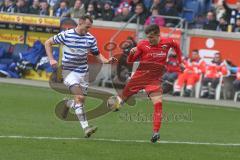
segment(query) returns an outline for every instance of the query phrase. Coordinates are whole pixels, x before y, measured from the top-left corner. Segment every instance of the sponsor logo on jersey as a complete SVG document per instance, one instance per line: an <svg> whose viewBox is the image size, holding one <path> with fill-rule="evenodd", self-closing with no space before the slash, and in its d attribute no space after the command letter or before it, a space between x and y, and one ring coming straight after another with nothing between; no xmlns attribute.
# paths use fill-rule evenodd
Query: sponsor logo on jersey
<svg viewBox="0 0 240 160"><path fill-rule="evenodd" d="M158 57L166 57L167 55L167 53L162 51L160 52L155 52L150 55L155 58Z"/></svg>
<svg viewBox="0 0 240 160"><path fill-rule="evenodd" d="M166 50L168 46L169 45L163 45L160 47L164 50Z"/></svg>

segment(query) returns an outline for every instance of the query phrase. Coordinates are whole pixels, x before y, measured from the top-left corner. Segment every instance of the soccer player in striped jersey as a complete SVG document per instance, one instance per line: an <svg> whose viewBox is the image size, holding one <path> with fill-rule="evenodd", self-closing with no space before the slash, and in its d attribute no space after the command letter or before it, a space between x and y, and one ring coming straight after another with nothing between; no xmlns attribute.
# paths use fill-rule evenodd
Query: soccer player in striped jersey
<svg viewBox="0 0 240 160"><path fill-rule="evenodd" d="M100 63L111 64L109 63L113 63L117 60L112 57L110 59L106 59L100 54L97 46L97 42L95 37L88 32L92 25L93 21L90 16L85 15L79 18L79 23L76 28L63 31L56 35L48 39L45 43L45 47L50 63L53 68L57 67L58 63L53 57L52 46L56 44L63 44L62 69L62 75L64 80L64 84L68 87L72 94L74 94L74 100L70 100L65 104L69 107L65 107L63 117L66 118L69 108L73 108L76 114L85 133L85 137L89 137L98 129L95 127L89 126L84 109L84 102L88 87L89 83L88 82L88 74L89 76L87 58L88 52L94 55Z"/></svg>

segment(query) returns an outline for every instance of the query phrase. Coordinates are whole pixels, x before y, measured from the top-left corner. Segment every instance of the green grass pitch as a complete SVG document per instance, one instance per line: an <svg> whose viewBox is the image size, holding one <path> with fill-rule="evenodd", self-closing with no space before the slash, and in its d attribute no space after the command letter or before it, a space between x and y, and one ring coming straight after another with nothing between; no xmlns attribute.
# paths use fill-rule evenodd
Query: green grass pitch
<svg viewBox="0 0 240 160"><path fill-rule="evenodd" d="M221 159L240 160L240 145L236 146L228 146L223 144L226 144L240 144L240 109L232 108L225 108L213 106L168 102L164 101L164 111L165 115L161 130L161 140L165 142L193 142L197 144L163 143L152 144L148 142L151 136L151 130L152 126L151 119L152 105L149 100L138 100L136 106L132 107L126 106L119 112L113 112L97 118L90 121L90 123L96 125L99 129L95 135L89 139L84 139L82 130L78 122L68 122L58 119L55 114L55 105L65 96L50 89L6 84L0 84L0 160L70 160L74 159L83 160L146 160L150 159L163 160L169 159L176 160L217 160ZM86 103L87 109L92 109L90 108L100 101L92 97L88 97ZM20 137L16 138L10 138L5 136L23 136L30 138L26 139ZM47 137L50 139L35 139L30 137ZM68 137L80 138L78 139L61 139ZM209 143L209 145L198 144L196 143ZM210 145L213 143L216 143L224 145ZM136 142L133 140L142 140L142 142ZM50 137L58 137L59 139L54 139Z"/></svg>

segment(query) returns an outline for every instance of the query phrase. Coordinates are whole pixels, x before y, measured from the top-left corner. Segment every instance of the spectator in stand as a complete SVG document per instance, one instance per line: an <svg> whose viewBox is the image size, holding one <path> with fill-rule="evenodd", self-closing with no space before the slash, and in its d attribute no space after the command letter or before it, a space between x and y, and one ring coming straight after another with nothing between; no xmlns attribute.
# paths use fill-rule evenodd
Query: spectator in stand
<svg viewBox="0 0 240 160"><path fill-rule="evenodd" d="M25 0L17 0L16 5L16 13L28 13L28 8L26 3Z"/></svg>
<svg viewBox="0 0 240 160"><path fill-rule="evenodd" d="M219 23L216 19L216 16L214 12L212 11L208 11L206 18L206 21L204 25L203 24L203 29L208 30L216 30Z"/></svg>
<svg viewBox="0 0 240 160"><path fill-rule="evenodd" d="M91 19L96 19L97 17L97 12L95 10L93 2L92 4L91 2L88 6L88 8L86 14L87 15L91 16L93 18Z"/></svg>
<svg viewBox="0 0 240 160"><path fill-rule="evenodd" d="M199 14L204 14L208 11L213 9L212 6L212 0L197 0L199 5Z"/></svg>
<svg viewBox="0 0 240 160"><path fill-rule="evenodd" d="M153 2L149 10L151 12L152 9L154 8L158 8L158 10L159 14L161 9L162 10L164 8L165 0L153 0Z"/></svg>
<svg viewBox="0 0 240 160"><path fill-rule="evenodd" d="M30 6L29 11L30 14L38 14L36 15L40 14L40 5L39 0L33 0L33 4Z"/></svg>
<svg viewBox="0 0 240 160"><path fill-rule="evenodd" d="M184 5L183 2L185 0L172 0L174 1L174 5L176 8L179 14L182 12L183 6Z"/></svg>
<svg viewBox="0 0 240 160"><path fill-rule="evenodd" d="M14 0L4 0L4 4L0 7L0 12L5 12L12 13L16 12L16 6L13 1Z"/></svg>
<svg viewBox="0 0 240 160"><path fill-rule="evenodd" d="M235 71L236 75L236 78L233 83L234 89L236 92L239 91L240 91L240 67L235 67L236 69L236 73Z"/></svg>
<svg viewBox="0 0 240 160"><path fill-rule="evenodd" d="M145 22L144 26L145 24L145 26L148 25L153 24L157 24L159 26L164 26L165 24L164 18L160 17L158 13L158 8L157 7L153 7L152 9L152 13L151 16L149 16Z"/></svg>
<svg viewBox="0 0 240 160"><path fill-rule="evenodd" d="M47 0L47 2L49 6L50 10L51 8L54 13L55 13L58 8L60 4L61 0Z"/></svg>
<svg viewBox="0 0 240 160"><path fill-rule="evenodd" d="M219 31L227 31L228 25L227 21L223 18L225 17L221 17L219 21L219 23L216 30Z"/></svg>
<svg viewBox="0 0 240 160"><path fill-rule="evenodd" d="M48 1L41 1L40 4L40 10L39 15L42 16L49 16L49 6L47 2Z"/></svg>
<svg viewBox="0 0 240 160"><path fill-rule="evenodd" d="M226 19L228 23L228 24L235 25L236 23L237 17L239 17L240 15L240 3L238 0L236 4L236 9L231 9L227 4L225 0L223 2L223 7L225 8L226 12Z"/></svg>
<svg viewBox="0 0 240 160"><path fill-rule="evenodd" d="M103 7L103 3L100 1L96 1L94 5L96 6L94 7L96 10L97 15L96 19L102 19ZM111 3L111 2L110 1L110 3Z"/></svg>
<svg viewBox="0 0 240 160"><path fill-rule="evenodd" d="M186 61L185 60L184 68L185 68L183 72L179 75L177 80L175 84L174 85L174 91L173 95L178 96L179 96L184 85L186 82L186 89L184 92L184 96L189 97L191 94L192 90L195 85L199 80L202 73L203 74L205 71L205 65L206 65L205 61L200 58L198 50L193 50L192 53L191 58Z"/></svg>
<svg viewBox="0 0 240 160"><path fill-rule="evenodd" d="M233 28L233 32L240 32L240 17L238 17L236 21L236 23Z"/></svg>
<svg viewBox="0 0 240 160"><path fill-rule="evenodd" d="M196 18L195 22L193 26L193 28L202 29L203 29L203 27L206 21L206 17L203 15L197 15Z"/></svg>
<svg viewBox="0 0 240 160"><path fill-rule="evenodd" d="M129 5L127 5L120 10L122 10L120 14L116 15L113 19L113 21L122 22L126 22L130 19L132 15L130 11Z"/></svg>
<svg viewBox="0 0 240 160"><path fill-rule="evenodd" d="M90 0L82 0L83 5L84 3L85 11L87 11L88 5L93 2Z"/></svg>
<svg viewBox="0 0 240 160"><path fill-rule="evenodd" d="M163 76L162 78L163 82L162 83L163 93L169 93L167 92L172 91L173 86L174 82L178 77L178 76L181 72L181 69L180 64L177 58L177 55L174 53L173 53L169 55L167 63L166 71Z"/></svg>
<svg viewBox="0 0 240 160"><path fill-rule="evenodd" d="M234 93L235 92L236 92L240 91L240 67L236 67L228 66L228 70L229 69L231 73L236 74L236 78L233 82Z"/></svg>
<svg viewBox="0 0 240 160"><path fill-rule="evenodd" d="M112 2L113 7L116 8L118 7L121 2L121 0L111 0Z"/></svg>
<svg viewBox="0 0 240 160"><path fill-rule="evenodd" d="M139 24L144 25L145 21L147 17L147 15L143 4L142 3L138 3L140 4L137 4L135 10L135 14L138 16L134 19L133 20L132 22L134 23L137 23L137 19L139 18Z"/></svg>
<svg viewBox="0 0 240 160"><path fill-rule="evenodd" d="M123 2L118 5L120 6L115 9L115 15L118 15L122 13L123 8L128 8L131 12L131 8L132 8L128 2Z"/></svg>
<svg viewBox="0 0 240 160"><path fill-rule="evenodd" d="M67 13L69 13L68 4L68 2L64 0L60 2L60 6L57 10L55 14L55 16L59 17L63 17L66 16Z"/></svg>
<svg viewBox="0 0 240 160"><path fill-rule="evenodd" d="M145 10L145 7L143 3L143 0L131 0L130 6L131 5L132 6L131 9L132 9L132 13L134 13L138 4L142 4L145 12L146 11L148 10Z"/></svg>
<svg viewBox="0 0 240 160"><path fill-rule="evenodd" d="M116 78L116 77L114 78L113 83L115 85L117 81L116 80L119 80L120 82L124 82L124 86L125 84L125 82L129 79L132 68L132 64L127 63L127 58L130 53L130 50L137 45L136 40L135 42L134 38L129 36L126 40L122 42L120 48L122 49L122 53L120 54L119 63L117 66L117 79Z"/></svg>
<svg viewBox="0 0 240 160"><path fill-rule="evenodd" d="M206 65L205 74L202 83L202 88L201 97L204 98L214 99L215 95L215 90L217 86L219 83L220 77L224 75L227 75L227 71L228 72L226 64L223 62L222 62L220 53L215 53L214 57L211 63L210 63ZM209 89L208 85L209 83L211 84Z"/></svg>
<svg viewBox="0 0 240 160"><path fill-rule="evenodd" d="M176 6L175 8L173 0L166 0L166 1L165 5L163 9L160 9L160 13L158 14L168 16L179 17L178 12L176 9ZM165 18L165 22L166 26L171 27L176 26L178 24L179 20L173 19Z"/></svg>
<svg viewBox="0 0 240 160"><path fill-rule="evenodd" d="M82 4L82 0L76 0L74 5L75 6L69 9L69 13L66 15L70 15L71 18L79 18L79 17L84 15L85 13L85 8L83 2Z"/></svg>
<svg viewBox="0 0 240 160"><path fill-rule="evenodd" d="M226 13L224 6L223 8L223 4L222 1L218 1L218 3L217 3L215 8L216 18L217 21L221 21L220 20L223 16L226 21L226 15L225 11Z"/></svg>
<svg viewBox="0 0 240 160"><path fill-rule="evenodd" d="M75 5L76 0L66 0L68 1L68 5L69 9Z"/></svg>
<svg viewBox="0 0 240 160"><path fill-rule="evenodd" d="M104 6L102 14L102 19L105 21L112 21L113 17L114 17L114 13L112 8L111 3L112 2L108 1L104 3Z"/></svg>

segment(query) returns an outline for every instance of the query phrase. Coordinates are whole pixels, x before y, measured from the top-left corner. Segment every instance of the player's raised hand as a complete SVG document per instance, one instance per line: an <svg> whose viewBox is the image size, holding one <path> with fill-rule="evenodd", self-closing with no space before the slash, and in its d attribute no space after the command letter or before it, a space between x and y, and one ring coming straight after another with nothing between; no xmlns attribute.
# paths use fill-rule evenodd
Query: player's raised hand
<svg viewBox="0 0 240 160"><path fill-rule="evenodd" d="M52 58L49 62L52 68L57 68L58 64L59 63L55 60L53 59Z"/></svg>
<svg viewBox="0 0 240 160"><path fill-rule="evenodd" d="M130 50L130 54L135 54L137 50L137 47L135 47Z"/></svg>
<svg viewBox="0 0 240 160"><path fill-rule="evenodd" d="M114 57L110 57L108 61L107 60L107 64L113 64L119 61Z"/></svg>

